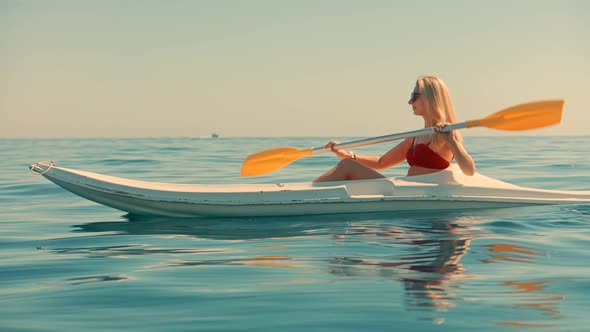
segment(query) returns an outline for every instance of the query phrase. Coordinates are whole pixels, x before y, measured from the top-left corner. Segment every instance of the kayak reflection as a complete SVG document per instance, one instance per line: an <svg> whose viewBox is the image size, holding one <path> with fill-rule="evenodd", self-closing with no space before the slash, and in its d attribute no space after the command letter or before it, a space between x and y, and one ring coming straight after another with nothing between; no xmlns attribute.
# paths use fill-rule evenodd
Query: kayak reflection
<svg viewBox="0 0 590 332"><path fill-rule="evenodd" d="M274 217L249 219L245 218L194 218L149 217L130 215L124 216L129 222L114 221L110 222L96 222L77 225L77 231L86 232L110 232L123 235L172 235L187 236L204 239L223 240L245 240L287 238L308 236L329 235L339 232L346 228L348 223L358 220L367 220L355 215L351 215L303 217Z"/></svg>
<svg viewBox="0 0 590 332"><path fill-rule="evenodd" d="M209 239L237 241L243 240L278 239L276 254L270 248L265 257L243 257L239 259L200 260L167 263L166 267L185 265L249 264L268 267L295 267L308 261L310 257L301 257L290 252L289 256L284 255L279 244L289 245L288 239L308 236L335 241L336 246L347 250L349 243L353 249L355 243L377 247L379 254L355 251L351 255L322 259L327 261L329 273L341 277L374 277L397 280L403 284L408 300L406 307L415 309L434 308L438 311L451 307L458 298L452 285L458 280L475 277L466 274L460 261L468 251L471 240L480 229L476 227L480 219L467 215L447 213L434 217L430 214L419 215L399 214L395 218L383 214L367 215L329 215L325 216L242 219L202 219L196 220L126 216L130 222L99 222L80 225L78 231L91 232L113 232L117 234L150 235L178 235Z"/></svg>
<svg viewBox="0 0 590 332"><path fill-rule="evenodd" d="M59 240L61 247L48 246L54 252L66 255L117 258L137 257L138 268L128 264L108 275L75 276L71 283L140 279L144 273L166 270L173 274L180 269L206 284L211 281L203 278L201 272L219 268L240 275L238 285L266 290L308 291L305 285L318 290L318 284L348 281L353 287L344 289L359 291L382 280L396 288L399 281L404 291L392 290L386 299L398 297L406 310L416 312L420 318L441 325L448 316L462 312L472 304L497 310L497 303L511 303L510 313L498 316L496 323L503 326L557 326L564 296L553 289L566 281L525 273L544 266L538 259L545 257L545 251L507 235L514 231L512 223L501 222L508 216L514 219L516 212L531 213L531 208L500 210L472 215L464 213L428 214L393 214L334 215L307 217L208 219L152 218L125 216L128 221L96 222L77 225L75 231L87 233L82 240Z"/></svg>
<svg viewBox="0 0 590 332"><path fill-rule="evenodd" d="M241 240L283 238L309 236L332 236L345 233L363 223L376 224L403 221L414 223L424 223L439 222L439 218L433 219L431 213L397 213L340 214L334 215L275 217L241 218L189 218L155 217L140 216L128 214L123 216L128 222L116 221L106 221L94 222L77 225L75 232L108 232L124 235L174 235L189 236L206 239L227 240ZM457 212L447 212L439 215L448 220L455 220L464 214Z"/></svg>

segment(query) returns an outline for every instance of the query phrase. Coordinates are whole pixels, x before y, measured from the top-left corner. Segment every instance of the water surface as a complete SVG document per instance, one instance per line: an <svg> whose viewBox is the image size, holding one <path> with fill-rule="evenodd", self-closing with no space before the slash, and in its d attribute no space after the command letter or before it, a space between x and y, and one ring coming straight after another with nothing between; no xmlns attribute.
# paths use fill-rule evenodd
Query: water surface
<svg viewBox="0 0 590 332"><path fill-rule="evenodd" d="M65 167L142 180L184 183L272 183L310 180L333 165L336 159L327 155L304 159L269 175L242 179L238 172L245 156L262 149L278 146L310 147L325 144L325 138L223 138L215 139L192 138L0 140L0 322L1 331L260 331L316 331L403 330L422 331L585 331L590 283L590 207L581 205L530 207L450 213L403 213L277 218L187 219L135 217L82 199L27 171L28 164L49 159ZM520 185L547 189L590 190L590 137L465 137L466 144L482 174ZM387 144L355 149L356 154L382 153ZM407 169L404 164L386 171L387 176L403 175Z"/></svg>

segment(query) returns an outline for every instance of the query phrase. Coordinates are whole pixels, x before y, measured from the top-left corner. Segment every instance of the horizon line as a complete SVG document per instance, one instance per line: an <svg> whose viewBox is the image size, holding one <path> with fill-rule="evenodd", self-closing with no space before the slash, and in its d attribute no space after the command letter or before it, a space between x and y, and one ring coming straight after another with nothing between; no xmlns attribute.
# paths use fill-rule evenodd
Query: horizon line
<svg viewBox="0 0 590 332"><path fill-rule="evenodd" d="M164 138L185 139L208 139L212 140L225 139L249 139L272 138L324 138L326 139L338 137L361 138L371 137L369 136L348 135L334 136L315 135L303 136L298 135L290 136L220 136L219 137L203 136L86 136L59 136L51 137L47 136L31 137L0 137L0 140L41 140L46 139L50 140L59 139L160 139ZM471 134L463 134L464 137L590 137L590 134L548 134L544 135L524 134L520 134L516 135L512 134L495 134L491 135Z"/></svg>

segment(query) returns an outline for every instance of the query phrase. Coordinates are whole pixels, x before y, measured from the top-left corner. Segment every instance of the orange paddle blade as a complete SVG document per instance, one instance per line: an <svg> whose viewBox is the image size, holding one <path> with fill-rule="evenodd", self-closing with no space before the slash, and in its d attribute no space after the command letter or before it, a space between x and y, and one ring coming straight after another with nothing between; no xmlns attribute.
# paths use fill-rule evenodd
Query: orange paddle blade
<svg viewBox="0 0 590 332"><path fill-rule="evenodd" d="M484 118L476 120L467 121L465 127L468 128L481 126L495 129L516 131L540 128L560 123L565 100L548 100L546 101L541 101L526 103L514 106L495 113Z"/></svg>
<svg viewBox="0 0 590 332"><path fill-rule="evenodd" d="M280 147L276 148L273 148L252 154L246 158L242 166L241 173L242 176L254 176L269 173L279 169L297 160L312 155L312 148L304 149L299 149L292 147Z"/></svg>

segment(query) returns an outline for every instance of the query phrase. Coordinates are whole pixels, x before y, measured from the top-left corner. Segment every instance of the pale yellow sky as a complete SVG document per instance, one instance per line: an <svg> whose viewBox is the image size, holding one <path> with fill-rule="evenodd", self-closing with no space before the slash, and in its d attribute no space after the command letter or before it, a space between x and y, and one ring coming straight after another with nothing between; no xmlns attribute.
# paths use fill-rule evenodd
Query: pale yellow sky
<svg viewBox="0 0 590 332"><path fill-rule="evenodd" d="M541 99L565 98L567 104L561 126L525 133L536 135L587 135L590 109L587 102L590 67L590 1L509 0L493 1L212 1L5 1L0 2L0 138L71 137L206 136L215 131L223 136L374 136L417 129L423 125L410 111L407 101L416 77L426 74L443 77L450 89L460 121L480 118L511 105ZM464 134L507 135L488 129L476 129Z"/></svg>

